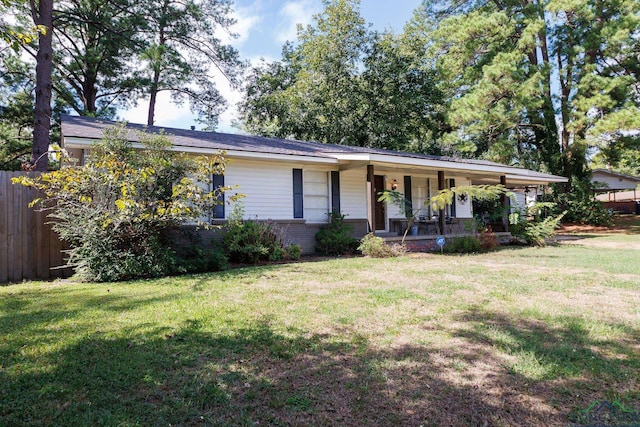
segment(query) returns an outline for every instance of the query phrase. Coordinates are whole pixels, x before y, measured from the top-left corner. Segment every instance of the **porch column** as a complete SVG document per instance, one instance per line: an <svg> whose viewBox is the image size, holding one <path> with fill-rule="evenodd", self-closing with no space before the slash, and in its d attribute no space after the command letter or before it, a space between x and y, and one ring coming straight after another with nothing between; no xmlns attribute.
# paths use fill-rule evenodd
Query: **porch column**
<svg viewBox="0 0 640 427"><path fill-rule="evenodd" d="M510 208L509 201L507 196L504 192L501 196L501 200L503 208L502 222L505 233L509 231L509 219L508 217ZM500 184L506 188L507 183L506 180L506 176L502 175L500 178Z"/></svg>
<svg viewBox="0 0 640 427"><path fill-rule="evenodd" d="M441 234L445 234L445 224L446 226L445 217L445 208L439 210L438 217L438 227ZM446 188L445 180L444 171L438 171L438 190L442 190Z"/></svg>
<svg viewBox="0 0 640 427"><path fill-rule="evenodd" d="M376 198L374 182L374 165L367 165L367 216L369 229L370 233L375 231L375 206Z"/></svg>

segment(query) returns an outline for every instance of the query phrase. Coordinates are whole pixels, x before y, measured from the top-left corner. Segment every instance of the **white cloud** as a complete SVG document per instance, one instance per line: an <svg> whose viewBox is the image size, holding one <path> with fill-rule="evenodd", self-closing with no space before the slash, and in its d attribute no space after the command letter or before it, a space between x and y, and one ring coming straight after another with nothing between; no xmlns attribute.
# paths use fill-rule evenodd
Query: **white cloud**
<svg viewBox="0 0 640 427"><path fill-rule="evenodd" d="M311 23L314 14L319 13L319 8L317 2L313 0L288 1L279 11L279 16L283 18L283 22L277 26L275 34L275 40L280 43L282 43L295 40L297 36L297 25L301 24L303 27Z"/></svg>
<svg viewBox="0 0 640 427"><path fill-rule="evenodd" d="M251 32L262 20L262 18L259 13L259 0L250 6L237 9L233 11L232 16L237 22L230 28L230 32L236 35L235 39L228 32L220 30L216 30L216 36L225 44L230 44L235 47L238 48L247 41Z"/></svg>

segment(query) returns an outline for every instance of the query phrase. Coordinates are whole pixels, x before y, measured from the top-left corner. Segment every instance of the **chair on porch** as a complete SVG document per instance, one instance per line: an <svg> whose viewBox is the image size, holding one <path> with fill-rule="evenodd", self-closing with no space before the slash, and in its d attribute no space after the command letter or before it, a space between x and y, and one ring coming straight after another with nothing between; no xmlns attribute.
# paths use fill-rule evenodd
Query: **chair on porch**
<svg viewBox="0 0 640 427"><path fill-rule="evenodd" d="M440 234L437 220L430 219L425 215L419 215L416 219L415 223L418 225L418 234L431 235L436 235Z"/></svg>

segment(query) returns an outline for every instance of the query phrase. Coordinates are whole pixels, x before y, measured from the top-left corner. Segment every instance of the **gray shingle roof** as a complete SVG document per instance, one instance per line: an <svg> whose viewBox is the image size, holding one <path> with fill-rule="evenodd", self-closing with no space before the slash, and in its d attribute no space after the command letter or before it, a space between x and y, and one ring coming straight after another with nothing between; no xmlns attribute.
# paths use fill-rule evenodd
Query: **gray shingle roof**
<svg viewBox="0 0 640 427"><path fill-rule="evenodd" d="M334 158L333 154L373 154L406 158L431 160L451 162L461 164L490 166L510 169L514 173L522 173L532 177L553 177L551 175L488 161L429 155L371 148L319 143L313 142L235 134L189 130L128 123L130 141L139 141L135 131L145 130L152 133L163 132L170 136L175 147L215 150L239 151L285 155L292 155L318 157L327 159ZM62 115L61 120L63 138L69 137L86 138L98 140L102 138L102 134L104 129L118 125L118 122L92 118L67 115Z"/></svg>

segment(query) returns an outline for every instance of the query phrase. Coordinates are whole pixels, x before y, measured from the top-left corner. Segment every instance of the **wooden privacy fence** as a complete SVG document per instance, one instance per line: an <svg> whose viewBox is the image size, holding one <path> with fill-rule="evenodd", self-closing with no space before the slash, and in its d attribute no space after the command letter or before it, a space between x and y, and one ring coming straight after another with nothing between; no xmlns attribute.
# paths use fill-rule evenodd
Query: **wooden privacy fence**
<svg viewBox="0 0 640 427"><path fill-rule="evenodd" d="M65 263L63 250L67 248L51 228L46 214L28 206L30 202L38 196L38 191L23 186L12 184L11 178L36 173L0 171L0 283L13 283L25 280L40 279L49 279L57 277L69 277L71 270L59 268Z"/></svg>

